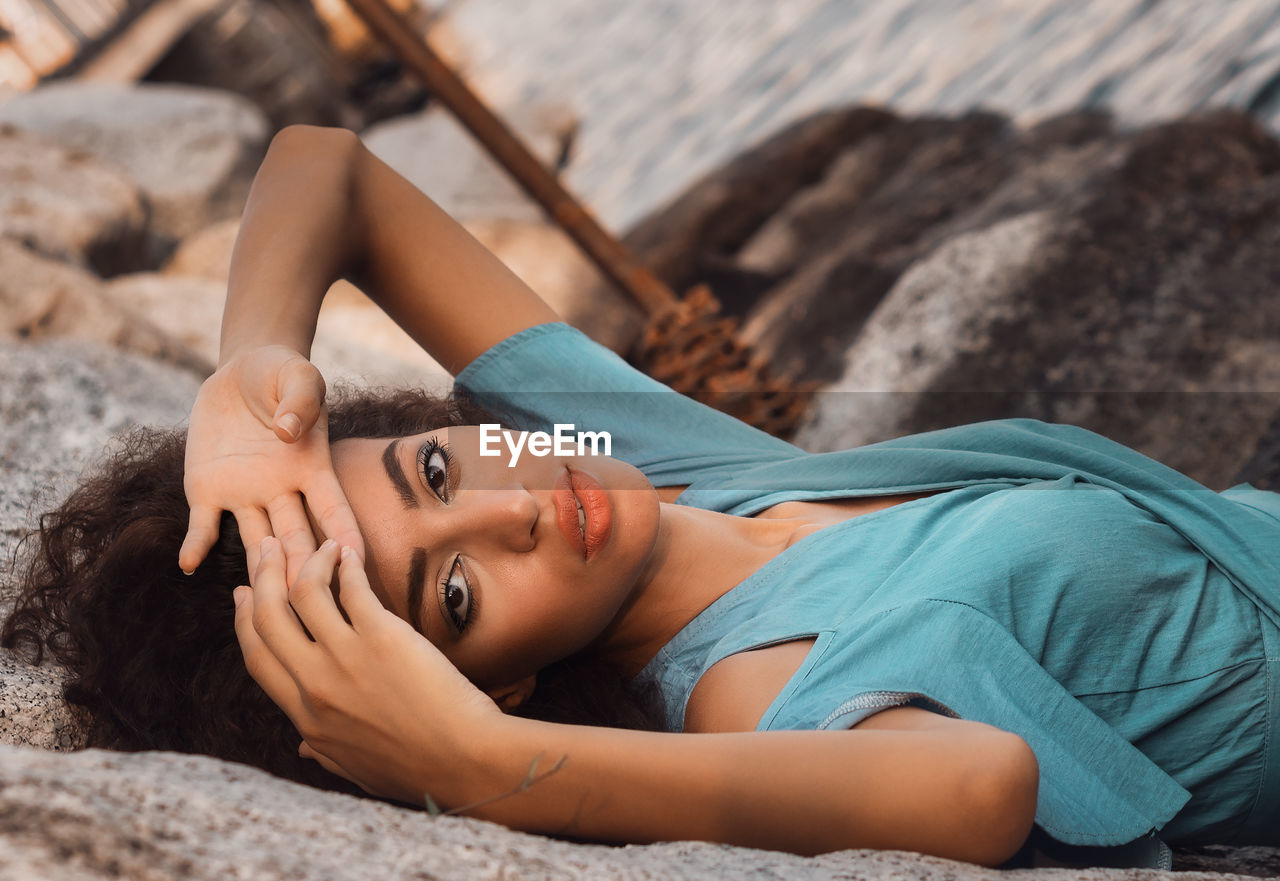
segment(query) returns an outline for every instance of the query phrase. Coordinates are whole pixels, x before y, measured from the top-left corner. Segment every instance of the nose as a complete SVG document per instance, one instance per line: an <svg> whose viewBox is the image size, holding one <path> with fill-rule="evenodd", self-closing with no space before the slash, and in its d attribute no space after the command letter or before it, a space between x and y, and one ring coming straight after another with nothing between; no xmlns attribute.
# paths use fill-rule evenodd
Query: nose
<svg viewBox="0 0 1280 881"><path fill-rule="evenodd" d="M539 513L537 501L529 491L519 484L513 484L504 487L476 489L460 494L455 503L459 527L483 541L490 542L502 549L520 552L531 551L535 547L534 529Z"/></svg>

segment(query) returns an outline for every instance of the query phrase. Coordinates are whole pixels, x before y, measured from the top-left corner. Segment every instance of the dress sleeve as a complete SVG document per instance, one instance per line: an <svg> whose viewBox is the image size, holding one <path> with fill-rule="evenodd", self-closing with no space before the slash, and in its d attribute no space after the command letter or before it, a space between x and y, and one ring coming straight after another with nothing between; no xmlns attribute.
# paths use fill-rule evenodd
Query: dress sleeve
<svg viewBox="0 0 1280 881"><path fill-rule="evenodd" d="M769 728L847 728L887 707L910 704L965 719L983 722L1020 735L1032 748L1041 767L1036 822L1047 833L1066 844L1100 846L1121 845L1143 837L1167 823L1190 798L1190 793L1053 679L1003 626L972 606L948 600L923 599L882 612L833 641L785 706L768 709Z"/></svg>
<svg viewBox="0 0 1280 881"><path fill-rule="evenodd" d="M501 422L517 429L552 432L556 424L574 425L565 431L610 432L612 455L641 469L655 485L686 485L710 471L729 470L773 459L805 455L799 448L678 393L635 369L614 353L563 322L530 327L492 346L458 374L455 381Z"/></svg>

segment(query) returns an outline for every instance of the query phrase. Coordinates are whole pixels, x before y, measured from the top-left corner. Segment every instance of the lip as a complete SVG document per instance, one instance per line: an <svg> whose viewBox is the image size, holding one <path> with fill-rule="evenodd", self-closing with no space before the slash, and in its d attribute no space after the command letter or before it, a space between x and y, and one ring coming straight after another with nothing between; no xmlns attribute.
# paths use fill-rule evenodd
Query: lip
<svg viewBox="0 0 1280 881"><path fill-rule="evenodd" d="M570 469L566 465L566 470L557 478L554 491L557 525L569 544L586 560L590 560L608 540L612 527L612 513L607 493L601 484L587 473ZM578 502L582 505L585 522L583 528L579 529L577 511Z"/></svg>

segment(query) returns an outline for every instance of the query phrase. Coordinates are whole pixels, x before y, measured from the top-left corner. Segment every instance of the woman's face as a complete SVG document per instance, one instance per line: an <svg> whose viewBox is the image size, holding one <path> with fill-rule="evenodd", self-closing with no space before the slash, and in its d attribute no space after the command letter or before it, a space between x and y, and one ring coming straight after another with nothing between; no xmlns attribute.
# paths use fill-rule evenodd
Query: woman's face
<svg viewBox="0 0 1280 881"><path fill-rule="evenodd" d="M333 464L366 541L366 568L373 590L386 608L413 624L481 689L508 686L589 644L614 618L636 582L657 538L658 494L640 471L627 463L605 456L533 456L526 448L512 466L508 446L499 444L500 455L481 456L481 428L465 425L398 439L348 439L332 444ZM583 504L585 523L580 530L579 501Z"/></svg>

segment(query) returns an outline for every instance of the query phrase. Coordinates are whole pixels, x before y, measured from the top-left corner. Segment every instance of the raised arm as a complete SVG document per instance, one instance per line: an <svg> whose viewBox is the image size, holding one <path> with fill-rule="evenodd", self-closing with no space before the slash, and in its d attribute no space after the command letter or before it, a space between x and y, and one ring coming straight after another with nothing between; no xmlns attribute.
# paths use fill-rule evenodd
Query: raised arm
<svg viewBox="0 0 1280 881"><path fill-rule="evenodd" d="M179 554L179 566L193 572L216 541L222 511L235 514L253 571L260 538L274 534L283 540L291 574L315 545L303 497L325 533L364 552L355 520L331 470L325 421L323 379L308 360L323 296L338 278L349 277L445 367L455 373L493 344L526 327L558 319L554 311L433 202L366 149L355 133L342 129L291 125L276 135L254 181L233 252L217 372L204 383L192 412L188 438L185 483L191 514L188 533Z"/></svg>
<svg viewBox="0 0 1280 881"><path fill-rule="evenodd" d="M528 326L559 319L544 301L428 197L370 152L356 134L344 129L294 125L278 132L253 184L233 256L222 331L221 362L243 349L268 344L284 345L308 355L323 295L334 281L346 276L453 374L494 343Z"/></svg>
<svg viewBox="0 0 1280 881"><path fill-rule="evenodd" d="M285 589L279 548L268 541L253 590L237 590L236 630L250 674L293 720L306 742L299 752L379 795L423 805L425 792L437 805L527 831L620 842L696 839L810 854L857 847L905 849L993 865L1009 860L1029 834L1036 809L1038 770L1034 753L1020 737L983 724L929 715L847 731L796 731L699 734L642 732L557 724L505 715L403 620L380 606L355 556L344 556L339 567L341 615L329 586L338 548L326 545L307 562L293 587ZM519 792L537 758L532 785Z"/></svg>

